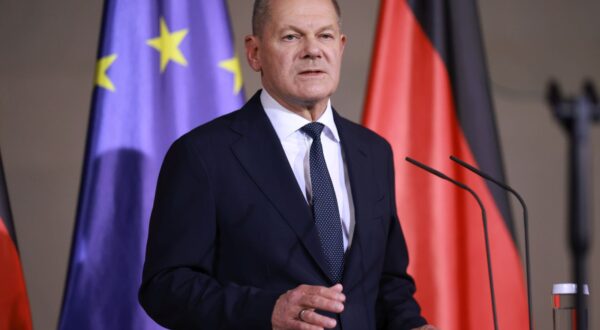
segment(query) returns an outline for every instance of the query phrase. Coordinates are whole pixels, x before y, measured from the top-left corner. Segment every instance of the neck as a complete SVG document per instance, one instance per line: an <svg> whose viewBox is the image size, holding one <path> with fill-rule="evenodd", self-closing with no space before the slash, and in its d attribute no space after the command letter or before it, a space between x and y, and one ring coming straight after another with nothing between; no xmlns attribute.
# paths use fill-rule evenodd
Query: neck
<svg viewBox="0 0 600 330"><path fill-rule="evenodd" d="M319 100L315 101L293 100L288 100L279 96L275 95L267 90L270 96L275 100L282 106L288 110L297 114L310 121L315 121L319 119L323 114L326 111L329 99Z"/></svg>

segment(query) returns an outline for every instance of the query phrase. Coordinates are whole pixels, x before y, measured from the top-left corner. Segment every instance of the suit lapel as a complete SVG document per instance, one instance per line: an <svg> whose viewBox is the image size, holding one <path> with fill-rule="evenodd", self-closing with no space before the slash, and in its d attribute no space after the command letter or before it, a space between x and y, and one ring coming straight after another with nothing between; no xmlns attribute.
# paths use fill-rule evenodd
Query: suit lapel
<svg viewBox="0 0 600 330"><path fill-rule="evenodd" d="M261 104L259 91L248 102L241 111L239 116L232 124L232 128L242 135L241 139L232 145L233 152L242 165L259 188L266 196L296 234L303 245L321 269L323 273L327 278L327 264L323 254L311 211L298 185L281 144Z"/></svg>
<svg viewBox="0 0 600 330"><path fill-rule="evenodd" d="M355 133L351 124L334 112L334 117L339 133L349 177L350 185L353 201L355 217L355 223L352 244L346 255L343 282L345 288L350 289L356 285L360 284L361 279L367 270L362 268L362 260L361 235L364 231L364 226L371 225L367 223L376 192L372 178L368 177L371 172L368 155L368 149Z"/></svg>

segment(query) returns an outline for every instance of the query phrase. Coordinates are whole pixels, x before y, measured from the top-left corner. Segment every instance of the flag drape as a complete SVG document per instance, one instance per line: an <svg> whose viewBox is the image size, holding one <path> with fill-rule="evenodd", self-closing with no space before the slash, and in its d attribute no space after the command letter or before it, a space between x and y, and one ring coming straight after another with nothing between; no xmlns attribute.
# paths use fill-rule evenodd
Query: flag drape
<svg viewBox="0 0 600 330"><path fill-rule="evenodd" d="M26 289L24 276L17 247L16 234L14 228L3 167L1 154L0 156L0 329L23 330L28 330L32 329L32 324L28 297Z"/></svg>
<svg viewBox="0 0 600 330"><path fill-rule="evenodd" d="M159 168L167 149L174 140L194 127L240 107L244 103L240 66L234 50L225 0L179 1L105 0L104 10L84 164L68 274L64 295L59 329L149 329L160 328L145 313L137 302L137 291L140 284L147 234L147 230Z"/></svg>
<svg viewBox="0 0 600 330"><path fill-rule="evenodd" d="M493 329L493 325L482 219L477 203L469 194L444 181L406 163L404 157L409 156L432 166L469 185L480 194L488 212L495 291L500 329L527 329L528 321L524 277L517 248L512 233L512 224L506 194L451 162L447 157L454 155L503 180L503 171L500 151L475 0L382 0L363 123L386 138L392 145L395 155L397 201L400 220L407 239L411 264L409 271L414 275L417 285L417 296L427 320L443 329Z"/></svg>

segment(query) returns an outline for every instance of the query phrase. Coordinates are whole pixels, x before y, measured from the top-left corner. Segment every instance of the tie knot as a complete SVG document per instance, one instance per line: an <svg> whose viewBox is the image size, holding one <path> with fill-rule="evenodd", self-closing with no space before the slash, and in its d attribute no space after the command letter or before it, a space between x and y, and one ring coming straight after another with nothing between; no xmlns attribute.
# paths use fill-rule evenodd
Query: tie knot
<svg viewBox="0 0 600 330"><path fill-rule="evenodd" d="M320 139L320 135L322 131L324 128L324 124L316 122L311 122L301 128L301 131L308 135L314 140L318 140Z"/></svg>

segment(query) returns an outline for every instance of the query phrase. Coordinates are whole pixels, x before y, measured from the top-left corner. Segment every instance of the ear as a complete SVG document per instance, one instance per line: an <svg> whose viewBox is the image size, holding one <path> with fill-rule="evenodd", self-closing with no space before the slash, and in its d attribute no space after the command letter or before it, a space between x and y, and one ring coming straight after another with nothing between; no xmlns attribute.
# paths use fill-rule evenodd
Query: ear
<svg viewBox="0 0 600 330"><path fill-rule="evenodd" d="M341 54L343 54L347 40L347 38L345 34L341 34L340 39L340 44Z"/></svg>
<svg viewBox="0 0 600 330"><path fill-rule="evenodd" d="M245 36L245 43L246 57L249 65L253 70L257 72L261 71L262 67L259 54L259 49L260 41L257 36L251 35Z"/></svg>

